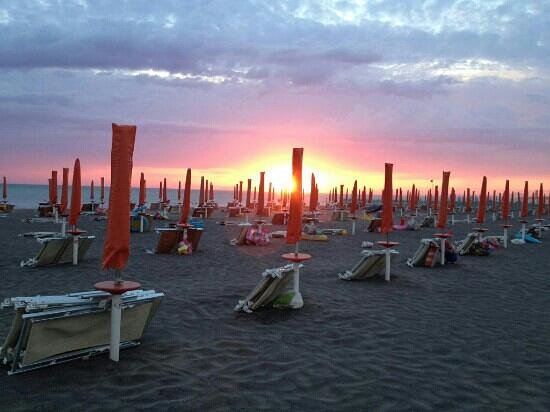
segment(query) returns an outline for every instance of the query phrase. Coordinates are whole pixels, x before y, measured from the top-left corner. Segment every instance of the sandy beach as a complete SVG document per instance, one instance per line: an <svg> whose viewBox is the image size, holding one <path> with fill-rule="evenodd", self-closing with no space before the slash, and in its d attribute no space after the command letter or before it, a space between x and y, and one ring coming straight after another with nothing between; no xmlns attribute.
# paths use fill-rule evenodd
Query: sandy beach
<svg viewBox="0 0 550 412"><path fill-rule="evenodd" d="M301 288L306 306L296 311L261 310L251 314L235 313L232 307L254 287L264 269L285 264L279 255L292 249L276 238L266 247L232 246L229 242L238 227L217 225L221 215L207 220L200 247L193 256L147 255L143 249L155 247L156 233L131 234L131 254L125 277L167 294L140 345L122 352L119 365L104 355L9 377L5 367L0 367L3 410L252 410L548 410L550 406L550 320L548 309L550 291L547 244L518 246L497 250L487 257L460 256L457 264L432 269L407 267L404 261L414 253L421 238L429 237L437 229L391 233L391 239L400 242L399 255L393 259L391 284L381 280L354 282L337 280L337 273L351 268L359 258L361 242L382 240L382 235L364 232L360 222L356 236L332 236L328 242L301 241L301 250L314 256L301 271ZM93 283L111 276L99 271L105 224L83 215L78 226L97 237L85 261L75 267L71 265L45 268L19 268L20 261L37 253L37 241L17 236L23 232L57 230L59 225L22 223L21 219L34 215L32 210L17 210L0 221L0 259L1 297L43 294L59 294L93 289ZM0 339L6 336L11 322L12 310L0 311ZM456 239L462 239L469 230L466 222L450 227ZM351 222L323 222L321 227L351 227ZM486 224L492 234L501 234L500 222Z"/></svg>

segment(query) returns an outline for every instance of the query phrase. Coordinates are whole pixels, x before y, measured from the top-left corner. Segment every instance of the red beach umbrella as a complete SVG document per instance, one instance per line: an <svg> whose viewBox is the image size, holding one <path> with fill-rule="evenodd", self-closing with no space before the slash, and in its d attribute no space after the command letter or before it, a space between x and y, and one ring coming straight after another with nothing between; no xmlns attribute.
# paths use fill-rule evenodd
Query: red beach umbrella
<svg viewBox="0 0 550 412"><path fill-rule="evenodd" d="M257 215L261 216L263 215L264 205L264 186L265 172L260 172L260 180L258 192L258 203L256 213Z"/></svg>
<svg viewBox="0 0 550 412"><path fill-rule="evenodd" d="M292 163L293 185L293 189L291 194L290 203L289 215L287 229L286 244L295 244L301 239L302 225L302 201L301 197L302 191L302 170L303 148L294 148L293 151Z"/></svg>
<svg viewBox="0 0 550 412"><path fill-rule="evenodd" d="M183 206L181 210L180 224L187 224L189 214L191 205L191 170L192 169L188 168L186 173L186 177L184 189L183 200Z"/></svg>
<svg viewBox="0 0 550 412"><path fill-rule="evenodd" d="M52 204L56 204L58 203L57 192L57 171L53 170L52 170L52 176L51 180L52 180L51 184L52 186Z"/></svg>
<svg viewBox="0 0 550 412"><path fill-rule="evenodd" d="M81 181L80 162L78 158L75 161L74 165L72 182L71 193L71 203L69 219L69 224L76 227L80 213L81 209L81 201L82 197L81 190Z"/></svg>
<svg viewBox="0 0 550 412"><path fill-rule="evenodd" d="M178 187L177 196L178 204L181 200L181 181L178 181Z"/></svg>
<svg viewBox="0 0 550 412"><path fill-rule="evenodd" d="M353 216L355 216L355 214L357 207L357 179L356 181L355 179L354 184L352 191L351 209L350 211Z"/></svg>
<svg viewBox="0 0 550 412"><path fill-rule="evenodd" d="M509 194L509 180L506 180L505 188L503 196L502 212L502 216L505 221L507 221L509 214L509 209L510 205L509 203L510 199Z"/></svg>
<svg viewBox="0 0 550 412"><path fill-rule="evenodd" d="M522 202L521 216L522 218L526 218L528 215L528 181L525 181L524 192Z"/></svg>
<svg viewBox="0 0 550 412"><path fill-rule="evenodd" d="M387 163L385 165L385 182L384 186L382 203L383 203L382 217L381 228L381 232L387 234L392 231L393 225L393 212L392 195L393 191L392 184L392 180L393 164Z"/></svg>
<svg viewBox="0 0 550 412"><path fill-rule="evenodd" d="M101 177L100 180L100 199L101 203L104 203L105 188L104 183L104 177Z"/></svg>
<svg viewBox="0 0 550 412"><path fill-rule="evenodd" d="M204 199L205 203L208 202L209 198L209 182L207 178L205 182L204 195Z"/></svg>
<svg viewBox="0 0 550 412"><path fill-rule="evenodd" d="M214 189L213 184L214 183L210 182L210 189L209 187L210 194L209 198L210 200L214 200Z"/></svg>
<svg viewBox="0 0 550 412"><path fill-rule="evenodd" d="M167 195L167 185L166 178L164 178L163 181L162 197L162 201L163 203L167 203L168 200Z"/></svg>
<svg viewBox="0 0 550 412"><path fill-rule="evenodd" d="M440 206L439 210L437 227L441 229L445 228L447 222L448 206L447 201L448 203L448 192L450 173L449 171L445 172L444 170L443 175Z"/></svg>
<svg viewBox="0 0 550 412"><path fill-rule="evenodd" d="M364 186L362 192L362 202L363 208L366 204L367 199L366 194L366 186Z"/></svg>
<svg viewBox="0 0 550 412"><path fill-rule="evenodd" d="M204 176L201 176L200 190L199 197L199 206L202 206L204 203Z"/></svg>
<svg viewBox="0 0 550 412"><path fill-rule="evenodd" d="M3 195L3 199L6 203L7 199L7 181L5 176L3 176Z"/></svg>
<svg viewBox="0 0 550 412"><path fill-rule="evenodd" d="M470 188L467 188L466 199L466 212L471 212L471 201Z"/></svg>
<svg viewBox="0 0 550 412"><path fill-rule="evenodd" d="M268 198L267 200L269 204L272 200L272 184L273 183L269 182L268 187Z"/></svg>
<svg viewBox="0 0 550 412"><path fill-rule="evenodd" d="M69 168L63 168L62 185L61 199L60 206L60 212L61 214L65 213L66 210L68 205L68 184L69 172Z"/></svg>
<svg viewBox="0 0 550 412"><path fill-rule="evenodd" d="M92 200L92 203L95 197L94 180L91 180L90 191L90 200Z"/></svg>
<svg viewBox="0 0 550 412"><path fill-rule="evenodd" d="M340 190L339 207L342 208L343 208L344 199L343 198L343 191L344 185L340 185Z"/></svg>
<svg viewBox="0 0 550 412"><path fill-rule="evenodd" d="M316 183L315 182L315 177L313 173L311 175L310 198L309 210L312 212L316 210L315 190Z"/></svg>
<svg viewBox="0 0 550 412"><path fill-rule="evenodd" d="M439 189L437 185L435 186L434 201L434 210L438 210L439 198L439 193L438 191Z"/></svg>
<svg viewBox="0 0 550 412"><path fill-rule="evenodd" d="M249 178L247 181L247 185L246 202L246 207L249 208L251 207L251 191L252 179Z"/></svg>
<svg viewBox="0 0 550 412"><path fill-rule="evenodd" d="M242 203L243 198L242 193L243 182L241 180L239 183L238 195L238 199L239 203Z"/></svg>
<svg viewBox="0 0 550 412"><path fill-rule="evenodd" d="M159 202L162 202L162 195L163 191L162 182L161 180L159 183L159 192L158 199L159 197Z"/></svg>
<svg viewBox="0 0 550 412"><path fill-rule="evenodd" d="M120 271L126 266L130 251L130 220L128 216L130 201L130 186L133 162L132 161L136 131L136 126L120 126L113 123L112 128L113 133L111 157L111 183L109 203L109 216L103 252L102 269L113 269Z"/></svg>
<svg viewBox="0 0 550 412"><path fill-rule="evenodd" d="M542 219L542 217L544 213L544 203L545 205L544 198L543 185L541 182L540 185L538 196L537 215L537 219Z"/></svg>
<svg viewBox="0 0 550 412"><path fill-rule="evenodd" d="M453 214L456 206L456 195L454 187L452 187L451 190L450 201L450 205L449 209L451 212Z"/></svg>
<svg viewBox="0 0 550 412"><path fill-rule="evenodd" d="M144 177L144 173L142 172L140 176L140 183L139 194L139 198L138 202L139 206L143 206L145 204L146 198L145 181Z"/></svg>
<svg viewBox="0 0 550 412"><path fill-rule="evenodd" d="M478 208L477 219L477 223L479 224L483 224L485 220L485 216L487 204L487 189L486 191L487 183L487 178L484 176L483 178Z"/></svg>
<svg viewBox="0 0 550 412"><path fill-rule="evenodd" d="M410 211L412 212L416 207L416 193L415 184L412 185L410 204Z"/></svg>

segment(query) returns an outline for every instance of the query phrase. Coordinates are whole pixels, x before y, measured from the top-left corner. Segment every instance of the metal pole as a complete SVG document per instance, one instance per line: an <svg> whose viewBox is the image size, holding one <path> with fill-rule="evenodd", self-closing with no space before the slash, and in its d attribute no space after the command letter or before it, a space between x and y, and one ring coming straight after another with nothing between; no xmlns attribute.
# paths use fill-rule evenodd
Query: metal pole
<svg viewBox="0 0 550 412"><path fill-rule="evenodd" d="M385 281L389 282L390 280L390 269L391 265L390 256L391 256L389 246L385 251Z"/></svg>
<svg viewBox="0 0 550 412"><path fill-rule="evenodd" d="M504 248L507 248L508 246L508 228L504 228Z"/></svg>
<svg viewBox="0 0 550 412"><path fill-rule="evenodd" d="M440 250L441 256L441 265L444 266L445 264L445 238L442 238L440 239L441 243L441 252Z"/></svg>
<svg viewBox="0 0 550 412"><path fill-rule="evenodd" d="M111 325L110 348L110 359L113 361L118 362L119 360L120 340L121 320L121 301L122 303L121 295L112 295L111 302Z"/></svg>
<svg viewBox="0 0 550 412"><path fill-rule="evenodd" d="M73 265L77 265L78 263L78 256L79 240L79 236L75 234L74 236L73 234Z"/></svg>

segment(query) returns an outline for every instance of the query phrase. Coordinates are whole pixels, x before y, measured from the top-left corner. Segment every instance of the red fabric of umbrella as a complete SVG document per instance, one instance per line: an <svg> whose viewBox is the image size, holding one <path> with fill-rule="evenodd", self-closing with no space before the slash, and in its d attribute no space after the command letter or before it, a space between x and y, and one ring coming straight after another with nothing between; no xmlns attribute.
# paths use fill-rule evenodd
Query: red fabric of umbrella
<svg viewBox="0 0 550 412"><path fill-rule="evenodd" d="M478 224L483 224L485 220L486 209L487 205L487 178L484 176L483 178L478 208L477 218L476 220Z"/></svg>
<svg viewBox="0 0 550 412"><path fill-rule="evenodd" d="M287 229L286 244L294 244L301 239L302 225L302 170L303 148L293 148L292 165L293 189L291 194L290 203L289 215Z"/></svg>
<svg viewBox="0 0 550 412"><path fill-rule="evenodd" d="M81 179L80 162L78 158L77 158L74 165L72 182L71 191L71 203L69 219L69 224L74 226L78 225L77 224L81 209L81 201L82 197L81 192Z"/></svg>
<svg viewBox="0 0 550 412"><path fill-rule="evenodd" d="M393 208L392 195L393 191L392 184L392 180L393 164L387 163L385 165L385 179L382 202L383 206L381 228L381 232L387 234L392 231L393 225Z"/></svg>
<svg viewBox="0 0 550 412"><path fill-rule="evenodd" d="M183 200L183 206L181 210L180 224L187 224L189 212L190 212L191 198L191 170L192 169L188 168L186 173L186 177L184 189Z"/></svg>
<svg viewBox="0 0 550 412"><path fill-rule="evenodd" d="M112 123L113 135L111 157L111 182L109 204L109 216L103 252L102 269L114 269L121 270L127 265L130 249L130 224L129 213L131 177L133 164L132 160L137 126L120 126Z"/></svg>
<svg viewBox="0 0 550 412"><path fill-rule="evenodd" d="M522 201L521 217L525 219L528 215L528 181L525 181L523 198Z"/></svg>
<svg viewBox="0 0 550 412"><path fill-rule="evenodd" d="M440 204L437 227L441 229L445 228L447 222L448 206L448 192L450 173L449 171L445 172L444 170L443 175L442 186Z"/></svg>
<svg viewBox="0 0 550 412"><path fill-rule="evenodd" d="M357 209L357 179L356 181L355 179L354 184L352 191L351 209L350 211L352 215L355 215L355 213Z"/></svg>
<svg viewBox="0 0 550 412"><path fill-rule="evenodd" d="M261 216L263 215L264 205L264 188L265 172L260 172L260 181L258 191L258 199L257 212L256 210L257 215Z"/></svg>
<svg viewBox="0 0 550 412"><path fill-rule="evenodd" d="M505 188L503 196L502 212L502 216L505 221L507 221L509 214L509 209L510 205L509 203L510 199L509 188L509 180L506 180Z"/></svg>
<svg viewBox="0 0 550 412"><path fill-rule="evenodd" d="M68 206L68 186L69 172L69 168L63 168L62 173L62 190L61 194L60 211L61 214L65 213L66 210Z"/></svg>
<svg viewBox="0 0 550 412"><path fill-rule="evenodd" d="M541 219L544 213L544 200L543 185L541 182L538 194L537 216L538 219Z"/></svg>

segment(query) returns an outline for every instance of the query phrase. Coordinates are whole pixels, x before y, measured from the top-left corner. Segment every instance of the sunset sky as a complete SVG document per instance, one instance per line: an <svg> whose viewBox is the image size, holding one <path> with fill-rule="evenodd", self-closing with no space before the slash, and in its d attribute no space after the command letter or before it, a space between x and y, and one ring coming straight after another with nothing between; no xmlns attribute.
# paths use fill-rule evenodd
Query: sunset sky
<svg viewBox="0 0 550 412"><path fill-rule="evenodd" d="M0 1L0 175L7 175L12 183L47 183L49 170L72 166L75 156L81 159L84 182L103 175L109 180L111 122L138 125L134 164L134 184L143 170L149 183L167 177L171 188L184 178L186 167L192 167L195 185L202 173L221 189L266 170L277 186L289 181L292 147L304 147L305 173L315 172L322 191L341 182L350 186L356 177L364 185L381 188L384 162L394 162L396 185L428 187L430 178L441 180L441 170L451 170L451 185L461 189L467 185L479 187L483 173L488 176L489 188L504 189L504 178L511 178L513 188L519 189L525 180L550 183L550 1L412 1L408 0L168 1Z"/></svg>

